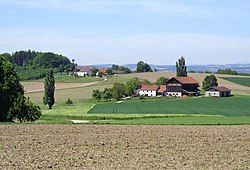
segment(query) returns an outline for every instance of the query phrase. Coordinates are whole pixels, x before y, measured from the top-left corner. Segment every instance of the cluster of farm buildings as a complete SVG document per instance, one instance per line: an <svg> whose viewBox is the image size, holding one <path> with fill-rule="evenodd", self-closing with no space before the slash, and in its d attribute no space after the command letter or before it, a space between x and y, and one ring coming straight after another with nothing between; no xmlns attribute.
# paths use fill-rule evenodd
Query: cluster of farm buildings
<svg viewBox="0 0 250 170"><path fill-rule="evenodd" d="M140 87L139 91L139 95L148 96L173 96L177 97L188 96L198 96L199 94L199 84L196 80L191 77L173 77L166 81L164 85L157 86L155 85L151 85L141 84ZM220 87L212 87L208 89L206 89L205 94L206 97L224 97L231 96L232 93L231 90L223 86L218 86Z"/></svg>
<svg viewBox="0 0 250 170"><path fill-rule="evenodd" d="M158 96L172 96L176 97L189 96L197 96L200 94L199 89L199 82L194 79L195 78L189 77L172 77L166 81L164 85L156 86L158 85L149 85L141 83L140 87L138 90L138 95L153 97ZM223 86L218 86L220 87L212 87L208 89L205 90L205 96L208 97L224 97L231 96L232 94L231 90ZM75 69L77 70L76 74L81 77L84 76L95 76L92 70L97 68L93 66L79 66ZM99 73L107 73L108 68L99 68L97 73L96 75L97 77ZM122 71L116 70L112 70L112 74L116 75L123 74L125 73Z"/></svg>
<svg viewBox="0 0 250 170"><path fill-rule="evenodd" d="M94 67L95 66L77 66L76 68L76 72L77 76L81 77L96 76L101 73L106 74L109 68L99 68L97 73L95 74L97 75L94 75L93 70L98 68ZM112 71L111 74L116 75L124 74L124 71L116 70L110 70Z"/></svg>

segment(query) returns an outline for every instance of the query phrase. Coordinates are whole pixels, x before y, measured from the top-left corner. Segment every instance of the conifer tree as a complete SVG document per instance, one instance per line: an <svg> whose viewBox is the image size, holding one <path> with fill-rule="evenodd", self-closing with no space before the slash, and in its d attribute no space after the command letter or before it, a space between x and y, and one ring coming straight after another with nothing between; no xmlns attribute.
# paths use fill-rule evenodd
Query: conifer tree
<svg viewBox="0 0 250 170"><path fill-rule="evenodd" d="M55 83L53 70L52 69L48 71L45 79L44 86L44 94L43 101L46 106L48 103L49 109L52 109L53 104L54 106L55 101L54 97Z"/></svg>

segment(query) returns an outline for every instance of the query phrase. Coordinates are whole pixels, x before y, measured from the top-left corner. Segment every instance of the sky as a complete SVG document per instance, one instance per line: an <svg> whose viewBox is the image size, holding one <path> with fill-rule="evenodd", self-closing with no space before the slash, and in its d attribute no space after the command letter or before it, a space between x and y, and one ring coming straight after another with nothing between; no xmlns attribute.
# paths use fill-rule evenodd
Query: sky
<svg viewBox="0 0 250 170"><path fill-rule="evenodd" d="M174 64L181 56L185 57L187 65L204 64L217 64L250 63L250 0L0 0L0 53L10 53L21 50L30 50L58 53L76 61L80 65L107 64L107 63L126 64L136 63L141 60L150 64L169 65Z"/></svg>

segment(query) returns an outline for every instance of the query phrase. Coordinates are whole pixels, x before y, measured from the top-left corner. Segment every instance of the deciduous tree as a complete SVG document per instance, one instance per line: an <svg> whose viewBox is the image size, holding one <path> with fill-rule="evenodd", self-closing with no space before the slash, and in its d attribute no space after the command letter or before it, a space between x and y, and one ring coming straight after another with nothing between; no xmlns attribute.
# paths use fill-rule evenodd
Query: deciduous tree
<svg viewBox="0 0 250 170"><path fill-rule="evenodd" d="M202 88L205 90L212 87L217 87L218 85L217 79L215 75L210 75L206 76L202 84Z"/></svg>

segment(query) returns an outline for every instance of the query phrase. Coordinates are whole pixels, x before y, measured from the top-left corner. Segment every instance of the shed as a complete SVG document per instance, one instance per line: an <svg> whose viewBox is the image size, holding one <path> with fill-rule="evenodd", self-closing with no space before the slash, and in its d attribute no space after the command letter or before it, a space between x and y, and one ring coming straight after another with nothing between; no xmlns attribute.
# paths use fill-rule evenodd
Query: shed
<svg viewBox="0 0 250 170"><path fill-rule="evenodd" d="M206 90L205 92L205 96L208 97L227 97L232 95L232 91L229 89L223 86L218 86L220 87L212 87Z"/></svg>

